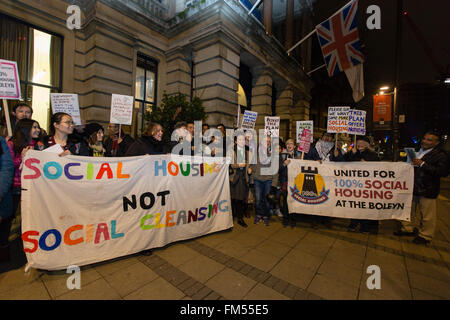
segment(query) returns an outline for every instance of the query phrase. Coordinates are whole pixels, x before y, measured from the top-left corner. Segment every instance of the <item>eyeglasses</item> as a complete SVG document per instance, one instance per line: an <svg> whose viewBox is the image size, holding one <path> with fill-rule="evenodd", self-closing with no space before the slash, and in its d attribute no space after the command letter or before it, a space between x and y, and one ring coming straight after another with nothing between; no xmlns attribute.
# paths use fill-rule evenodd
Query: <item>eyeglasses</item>
<svg viewBox="0 0 450 320"><path fill-rule="evenodd" d="M74 123L73 121L65 121L61 123L64 123L70 126L72 125L73 127Z"/></svg>

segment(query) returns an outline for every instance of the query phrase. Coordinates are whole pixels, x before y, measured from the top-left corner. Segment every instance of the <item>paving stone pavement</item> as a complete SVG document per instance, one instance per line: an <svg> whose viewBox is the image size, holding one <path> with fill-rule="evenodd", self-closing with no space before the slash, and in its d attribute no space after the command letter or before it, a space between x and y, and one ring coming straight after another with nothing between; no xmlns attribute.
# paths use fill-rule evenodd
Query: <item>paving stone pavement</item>
<svg viewBox="0 0 450 320"><path fill-rule="evenodd" d="M279 218L272 216L270 226L255 225L247 218L248 228L236 225L231 229L193 239L170 244L162 248L154 249L152 255L136 254L81 267L81 290L69 290L66 285L69 275L64 271L48 271L32 269L25 274L18 238L12 262L8 265L0 264L0 300L26 299L47 300L161 300L320 300L324 299L355 300L445 300L450 299L450 235L449 231L450 221L449 181L443 187L443 192L438 201L438 213L439 217L436 237L429 246L412 244L412 237L397 237L392 234L396 227L396 221L381 221L379 235L370 235L347 232L348 219L333 219L332 228L321 227L313 229L308 221L300 220L295 228L283 227ZM367 283L371 274L367 273L367 268L373 265L379 266L381 274L381 289L369 289Z"/></svg>

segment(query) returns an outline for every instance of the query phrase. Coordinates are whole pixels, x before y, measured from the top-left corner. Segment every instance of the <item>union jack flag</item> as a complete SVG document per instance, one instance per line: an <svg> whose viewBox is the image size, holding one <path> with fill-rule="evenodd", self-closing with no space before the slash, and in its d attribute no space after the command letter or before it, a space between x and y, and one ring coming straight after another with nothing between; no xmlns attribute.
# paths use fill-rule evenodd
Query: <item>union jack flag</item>
<svg viewBox="0 0 450 320"><path fill-rule="evenodd" d="M364 62L364 55L362 55L357 26L357 9L358 1L356 0L351 2L334 15L324 22L316 26L316 31L327 68L330 77L354 66Z"/></svg>

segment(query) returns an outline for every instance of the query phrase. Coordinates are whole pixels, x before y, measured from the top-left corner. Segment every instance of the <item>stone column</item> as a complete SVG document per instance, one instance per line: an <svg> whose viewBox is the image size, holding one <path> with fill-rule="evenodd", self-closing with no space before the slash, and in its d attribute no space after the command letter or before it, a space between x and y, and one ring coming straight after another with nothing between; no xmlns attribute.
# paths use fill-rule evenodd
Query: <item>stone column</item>
<svg viewBox="0 0 450 320"><path fill-rule="evenodd" d="M299 99L296 101L294 101L294 106L291 110L291 134L292 132L294 136L296 132L296 121L300 121L309 120L310 112L310 103L307 96L303 93L299 93Z"/></svg>
<svg viewBox="0 0 450 320"><path fill-rule="evenodd" d="M289 137L292 137L293 133L292 132L292 119L291 112L293 108L294 104L294 91L292 86L288 84L281 93L279 97L276 101L276 115L280 117L280 120L290 120L290 126L288 134ZM286 137L282 138L286 139Z"/></svg>
<svg viewBox="0 0 450 320"><path fill-rule="evenodd" d="M272 74L271 70L264 67L258 67L252 69L252 71L254 82L252 90L252 99L251 103L252 107L252 111L258 112L258 116L257 121L255 126L255 130L264 129L265 122L263 117L272 115L272 87L273 83Z"/></svg>
<svg viewBox="0 0 450 320"><path fill-rule="evenodd" d="M166 93L169 95L174 95L180 93L186 95L189 100L191 93L191 63L189 59L190 57L186 57L186 54L180 51L181 50L177 50L167 54L167 61L166 59L167 67L167 78Z"/></svg>
<svg viewBox="0 0 450 320"><path fill-rule="evenodd" d="M237 95L239 76L239 67L240 59L239 50L224 38L216 37L207 41L196 44L194 48L194 95L200 98L203 102L208 118L206 122L211 125L215 125L221 123L230 128L235 126L237 114Z"/></svg>

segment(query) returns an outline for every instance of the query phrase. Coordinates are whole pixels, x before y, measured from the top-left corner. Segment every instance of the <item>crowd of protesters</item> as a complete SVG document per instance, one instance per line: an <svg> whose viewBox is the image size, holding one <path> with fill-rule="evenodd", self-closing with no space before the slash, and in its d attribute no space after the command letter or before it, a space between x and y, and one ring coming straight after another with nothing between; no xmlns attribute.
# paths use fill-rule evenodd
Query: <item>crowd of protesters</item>
<svg viewBox="0 0 450 320"><path fill-rule="evenodd" d="M41 150L59 145L60 149L59 156L72 155L102 157L115 157L168 154L173 152L175 146L180 146L176 153L186 155L195 155L194 122L178 122L171 128L165 128L160 124L152 122L147 125L141 137L135 140L116 124L109 124L107 128L107 138L102 124L94 123L75 127L72 117L64 112L51 115L49 133L41 129L39 123L32 119L33 111L29 105L21 103L13 108L11 125L13 130L11 137L4 130L0 139L0 261L9 260L8 239L12 222L16 216L20 202L21 190L21 162L29 150ZM359 135L355 145L348 153L338 146L332 134L325 132L319 140L304 154L297 148L294 140L289 138L285 142L279 141L278 150L274 150L270 136L262 137L259 146L252 144L253 139L251 132L242 130L241 134L234 134L231 140L226 140L225 125L219 124L212 129L208 124L202 124L201 151L203 156L220 157L232 153L235 159L229 166L229 177L233 216L241 226L248 227L245 218L250 218L250 195L254 195L254 223L269 226L272 215L280 217L284 227L295 227L298 219L308 218L313 228L317 228L321 223L327 228L331 228L332 217L304 215L300 212L289 212L287 203L288 193L288 165L292 159L302 159L322 162L381 161L371 147L369 138ZM414 195L412 221L408 223L402 223L400 230L394 233L398 236L415 236L414 242L420 244L428 244L433 237L436 227L436 200L439 193L440 178L449 175L449 156L439 148L439 135L433 132L427 132L424 136L417 158L412 160L414 167ZM378 233L378 221L351 219L348 228L348 232ZM279 162L278 171L268 174L264 171L271 166L270 159L274 151L279 151ZM166 142L163 138L164 131L173 129L172 141ZM261 160L257 153L264 154L267 161ZM151 254L151 249L143 253Z"/></svg>

